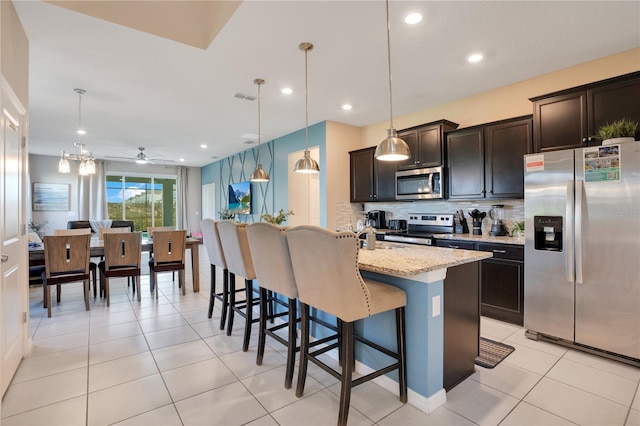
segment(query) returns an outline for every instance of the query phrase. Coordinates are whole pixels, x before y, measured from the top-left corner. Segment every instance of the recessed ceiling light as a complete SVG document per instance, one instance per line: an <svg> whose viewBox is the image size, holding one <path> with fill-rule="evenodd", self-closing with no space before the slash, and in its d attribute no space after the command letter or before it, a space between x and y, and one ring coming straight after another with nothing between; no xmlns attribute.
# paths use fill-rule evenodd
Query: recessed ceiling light
<svg viewBox="0 0 640 426"><path fill-rule="evenodd" d="M416 12L417 13L411 13L405 17L405 23L412 25L415 24L419 23L422 19L422 15L421 14Z"/></svg>
<svg viewBox="0 0 640 426"><path fill-rule="evenodd" d="M475 63L480 61L483 59L483 55L479 53L475 53L470 55L467 57L468 62L473 63Z"/></svg>
<svg viewBox="0 0 640 426"><path fill-rule="evenodd" d="M77 132L77 134L81 135L85 135L87 133L86 130L82 129L78 129Z"/></svg>
<svg viewBox="0 0 640 426"><path fill-rule="evenodd" d="M286 87L281 90L282 93L288 95L293 93L293 90L290 88Z"/></svg>
<svg viewBox="0 0 640 426"><path fill-rule="evenodd" d="M200 147L203 148L207 148L207 144L201 144Z"/></svg>
<svg viewBox="0 0 640 426"><path fill-rule="evenodd" d="M240 137L243 138L247 139L256 140L258 139L259 135L254 133L243 133L245 134L241 134Z"/></svg>
<svg viewBox="0 0 640 426"><path fill-rule="evenodd" d="M352 109L352 105L348 104L343 104L342 107L343 110L348 111Z"/></svg>
<svg viewBox="0 0 640 426"><path fill-rule="evenodd" d="M184 158L180 158L179 160L180 162L184 162L186 160Z"/></svg>

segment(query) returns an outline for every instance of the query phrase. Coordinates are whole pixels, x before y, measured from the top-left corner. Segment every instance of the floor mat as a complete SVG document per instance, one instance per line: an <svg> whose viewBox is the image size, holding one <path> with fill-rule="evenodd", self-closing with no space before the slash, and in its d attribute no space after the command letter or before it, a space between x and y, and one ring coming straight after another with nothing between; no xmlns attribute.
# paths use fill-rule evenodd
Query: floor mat
<svg viewBox="0 0 640 426"><path fill-rule="evenodd" d="M497 365L516 349L515 348L505 344L481 337L480 340L480 355L475 360L475 364L479 365L486 368L493 368Z"/></svg>

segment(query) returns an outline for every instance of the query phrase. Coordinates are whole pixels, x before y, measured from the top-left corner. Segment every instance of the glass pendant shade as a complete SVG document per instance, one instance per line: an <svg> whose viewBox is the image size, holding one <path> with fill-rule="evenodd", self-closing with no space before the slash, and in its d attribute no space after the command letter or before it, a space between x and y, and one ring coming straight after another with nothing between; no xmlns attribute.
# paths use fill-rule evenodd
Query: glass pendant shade
<svg viewBox="0 0 640 426"><path fill-rule="evenodd" d="M66 174L70 173L70 166L69 161L65 158L64 157L64 153L63 156L59 159L58 172L61 173Z"/></svg>
<svg viewBox="0 0 640 426"><path fill-rule="evenodd" d="M86 176L89 174L88 171L87 162L85 161L81 161L78 170L78 174L81 176Z"/></svg>
<svg viewBox="0 0 640 426"><path fill-rule="evenodd" d="M258 163L257 167L253 172L250 177L250 181L253 182L268 182L269 180L269 176L267 172L262 168L262 164Z"/></svg>
<svg viewBox="0 0 640 426"><path fill-rule="evenodd" d="M375 153L375 158L382 161L403 161L411 157L410 150L406 142L399 138L395 129L388 129L388 135L377 147Z"/></svg>
<svg viewBox="0 0 640 426"><path fill-rule="evenodd" d="M294 171L298 173L303 173L308 174L319 173L319 165L314 159L310 157L310 152L307 148L304 152L303 158L299 159L296 163L294 167Z"/></svg>

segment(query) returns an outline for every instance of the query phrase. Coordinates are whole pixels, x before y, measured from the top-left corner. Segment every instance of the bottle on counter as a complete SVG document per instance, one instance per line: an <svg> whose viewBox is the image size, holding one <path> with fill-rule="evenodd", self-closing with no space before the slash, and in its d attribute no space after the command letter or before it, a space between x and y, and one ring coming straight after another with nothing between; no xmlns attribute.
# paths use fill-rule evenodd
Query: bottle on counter
<svg viewBox="0 0 640 426"><path fill-rule="evenodd" d="M369 220L367 220L365 229L366 241L366 246L367 250L375 250L376 240L376 234Z"/></svg>

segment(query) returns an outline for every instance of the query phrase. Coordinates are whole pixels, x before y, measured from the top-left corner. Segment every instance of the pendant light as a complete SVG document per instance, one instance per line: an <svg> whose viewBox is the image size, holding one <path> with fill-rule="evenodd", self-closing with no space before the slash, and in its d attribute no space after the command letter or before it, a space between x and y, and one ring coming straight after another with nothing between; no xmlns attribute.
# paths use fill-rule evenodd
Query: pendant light
<svg viewBox="0 0 640 426"><path fill-rule="evenodd" d="M254 79L254 84L258 85L258 145L257 166L251 175L250 180L252 182L268 182L270 178L268 173L263 169L260 159L261 131L261 85L266 82L262 79Z"/></svg>
<svg viewBox="0 0 640 426"><path fill-rule="evenodd" d="M388 74L389 88L390 127L386 138L377 146L375 153L375 157L377 160L388 161L400 161L405 160L411 157L410 150L406 142L399 138L393 124L392 95L391 59L390 46L390 30L389 7L389 1L387 0L386 1L387 35Z"/></svg>
<svg viewBox="0 0 640 426"><path fill-rule="evenodd" d="M308 51L313 48L313 44L307 42L299 43L299 49L305 51L305 100L306 122L305 134L306 140L306 148L304 152L303 158L297 161L294 167L294 171L298 173L303 173L310 174L319 173L319 165L314 159L310 157L309 144L309 135L308 112L308 68L307 57Z"/></svg>
<svg viewBox="0 0 640 426"><path fill-rule="evenodd" d="M85 145L81 143L78 136L77 142L74 142L74 147L75 153L69 154L64 150L62 150L60 159L58 165L58 172L61 173L66 174L70 173L70 167L69 160L74 160L80 162L78 170L78 174L82 176L92 175L96 173L96 168L93 155L85 150ZM73 90L79 95L78 110L78 127L76 131L77 135L83 135L87 132L82 128L81 115L81 105L82 95L86 93L85 89L77 88Z"/></svg>

